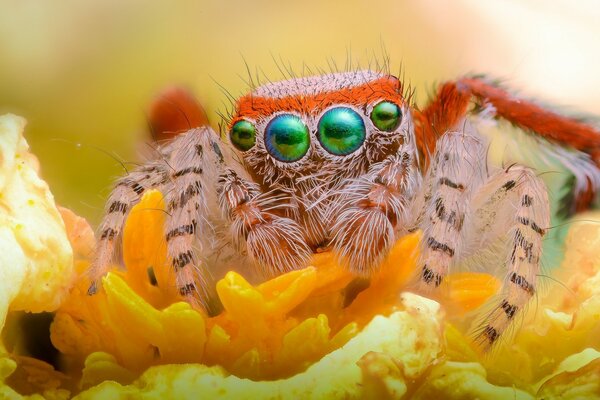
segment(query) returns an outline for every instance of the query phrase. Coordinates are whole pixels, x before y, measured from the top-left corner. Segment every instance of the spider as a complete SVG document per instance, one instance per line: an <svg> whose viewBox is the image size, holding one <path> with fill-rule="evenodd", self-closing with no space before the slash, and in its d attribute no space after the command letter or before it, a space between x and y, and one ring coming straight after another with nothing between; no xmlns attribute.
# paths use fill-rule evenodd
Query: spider
<svg viewBox="0 0 600 400"><path fill-rule="evenodd" d="M328 247L337 255L339 262L360 278L373 274L398 237L419 228L422 232L418 269L420 285L430 291L438 290L446 275L463 258L500 240L504 245L506 277L501 297L476 334L476 340L483 348L491 348L536 292L536 278L539 271L543 237L549 226L549 204L546 186L531 168L515 164L507 168L495 168L487 163L487 142L470 121L484 109L551 144L562 163L571 170L577 182L567 205L572 212L588 208L600 183L600 131L584 122L561 115L516 96L482 76L466 77L442 84L429 104L421 111L411 104L411 92L397 77L374 71L353 71L290 79L261 86L237 100L234 114L228 124L228 138L223 140L209 127L195 103L177 93L164 97L162 107L175 100L186 121L168 122L158 130L173 130L183 123L184 132L158 148L158 156L119 179L107 202L106 214L100 225L96 252L89 271L92 281L88 294L96 293L100 280L112 262L128 212L148 189L157 188L165 194L167 216L164 231L169 260L180 295L194 305L203 306L211 295L210 279L220 264L232 265L274 275L305 266L312 253Z"/></svg>

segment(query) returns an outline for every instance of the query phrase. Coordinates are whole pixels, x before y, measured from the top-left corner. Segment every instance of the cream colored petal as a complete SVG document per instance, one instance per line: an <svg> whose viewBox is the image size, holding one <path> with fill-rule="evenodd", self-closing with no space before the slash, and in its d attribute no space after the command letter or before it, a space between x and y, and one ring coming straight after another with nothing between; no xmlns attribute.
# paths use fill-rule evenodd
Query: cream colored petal
<svg viewBox="0 0 600 400"><path fill-rule="evenodd" d="M65 227L48 186L38 175L39 166L36 158L29 151L28 145L22 134L26 123L24 119L13 115L0 116L0 326L3 325L8 309L37 312L55 310L66 294L73 277L73 257L72 250L65 231Z"/></svg>

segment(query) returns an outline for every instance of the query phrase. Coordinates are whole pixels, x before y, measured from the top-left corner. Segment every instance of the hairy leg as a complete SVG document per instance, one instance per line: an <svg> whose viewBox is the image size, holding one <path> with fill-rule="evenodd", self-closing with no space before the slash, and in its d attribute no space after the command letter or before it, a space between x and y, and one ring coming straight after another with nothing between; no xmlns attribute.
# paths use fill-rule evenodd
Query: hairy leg
<svg viewBox="0 0 600 400"><path fill-rule="evenodd" d="M565 205L565 210L572 212L581 211L589 207L600 184L600 129L576 119L563 116L553 111L538 105L533 102L516 96L488 80L480 77L467 77L456 81L444 83L440 87L436 96L426 108L415 116L417 123L416 131L418 144L426 165L428 155L432 153L436 141L445 132L463 119L473 98L493 107L497 116L504 119L537 136L557 145L574 150L569 157L563 152L556 154L556 158L577 178L574 194L566 200L573 203ZM572 162L575 158L579 162Z"/></svg>
<svg viewBox="0 0 600 400"><path fill-rule="evenodd" d="M175 274L178 291L188 302L197 306L198 301L206 301L208 297L207 286L209 272L201 259L201 253L210 251L210 247L203 245L207 237L214 236L214 226L208 218L209 214L210 193L218 172L219 154L213 149L213 143L217 138L215 133L208 128L192 129L172 142L173 150L169 159L171 190L164 194L168 213L165 224L165 236L168 260Z"/></svg>
<svg viewBox="0 0 600 400"><path fill-rule="evenodd" d="M95 252L88 273L91 283L87 293L91 295L97 292L100 282L100 278L107 273L111 265L115 260L115 254L119 251L123 227L131 209L140 199L143 193L148 189L165 187L168 183L167 165L160 159L135 169L122 178L118 180L108 199L104 216L98 230L98 237Z"/></svg>
<svg viewBox="0 0 600 400"><path fill-rule="evenodd" d="M497 237L507 243L507 257L504 263L508 273L503 287L501 299L489 314L485 315L475 334L475 343L484 350L489 349L499 338L518 314L535 294L537 278L540 268L540 261L542 249L542 239L549 225L550 215L546 186L530 169L519 166L512 166L493 175L478 191L472 202L472 209L476 211L472 223L479 246L483 247Z"/></svg>
<svg viewBox="0 0 600 400"><path fill-rule="evenodd" d="M426 192L424 209L420 224L423 234L419 264L420 268L420 286L427 291L439 287L452 266L460 256L464 246L465 239L463 228L470 217L468 205L473 194L486 178L486 148L482 137L472 133L449 131L437 143L436 151L425 181Z"/></svg>

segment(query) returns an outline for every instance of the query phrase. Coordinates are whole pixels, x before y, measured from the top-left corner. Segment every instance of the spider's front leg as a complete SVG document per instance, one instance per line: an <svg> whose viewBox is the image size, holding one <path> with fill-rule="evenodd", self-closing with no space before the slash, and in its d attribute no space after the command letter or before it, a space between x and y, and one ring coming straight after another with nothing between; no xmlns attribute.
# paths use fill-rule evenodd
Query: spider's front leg
<svg viewBox="0 0 600 400"><path fill-rule="evenodd" d="M308 260L311 253L296 222L266 210L275 208L271 203L273 199L263 196L259 186L248 178L242 166L234 158L227 147L219 145L216 134L207 128L199 130L193 130L176 139L170 161L173 170L171 174L172 190L167 194L166 201L169 214L165 232L169 259L176 274L179 292L189 303L204 302L209 298L210 272L204 262L212 253L222 250L216 242L224 241L232 244L239 250L246 251L254 263L261 267L263 272L273 275L304 266ZM222 218L209 213L213 205L220 208L230 229L230 238L219 238L223 234L210 222Z"/></svg>
<svg viewBox="0 0 600 400"><path fill-rule="evenodd" d="M440 286L452 265L459 259L465 243L463 229L470 217L468 206L475 189L482 184L486 176L486 148L481 138L474 134L449 131L438 140L434 157L425 180L426 191L424 195L425 205L420 224L423 234L420 256L420 282L424 290L429 291Z"/></svg>
<svg viewBox="0 0 600 400"><path fill-rule="evenodd" d="M547 192L544 182L529 169L518 165L498 172L490 177L487 183L479 189L473 200L474 217L472 221L478 248L482 248L498 239L508 245L505 263L508 272L503 288L501 299L492 310L483 320L475 334L475 343L485 351L494 344L536 292L536 285L542 250L542 240L550 221L550 213Z"/></svg>

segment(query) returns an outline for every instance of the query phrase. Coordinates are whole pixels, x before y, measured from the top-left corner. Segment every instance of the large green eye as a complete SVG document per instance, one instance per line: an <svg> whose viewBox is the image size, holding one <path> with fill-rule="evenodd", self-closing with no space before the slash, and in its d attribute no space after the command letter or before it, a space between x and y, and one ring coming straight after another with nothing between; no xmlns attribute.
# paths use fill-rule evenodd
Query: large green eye
<svg viewBox="0 0 600 400"><path fill-rule="evenodd" d="M292 162L300 159L308 152L310 141L308 128L299 117L291 114L281 114L272 119L267 126L265 130L265 146L268 152L276 159L283 162Z"/></svg>
<svg viewBox="0 0 600 400"><path fill-rule="evenodd" d="M393 131L398 127L402 117L402 113L398 105L394 103L386 101L382 101L375 106L372 111L371 115L371 119L374 125L380 130L389 132Z"/></svg>
<svg viewBox="0 0 600 400"><path fill-rule="evenodd" d="M365 125L361 116L351 108L345 107L338 107L329 110L322 116L318 124L318 138L323 147L329 152L335 155L347 155L357 150L364 142L366 135Z"/></svg>
<svg viewBox="0 0 600 400"><path fill-rule="evenodd" d="M254 126L251 122L244 120L240 120L233 125L230 132L230 139L232 143L235 147L241 151L246 151L253 147L255 143L256 137L256 130Z"/></svg>

